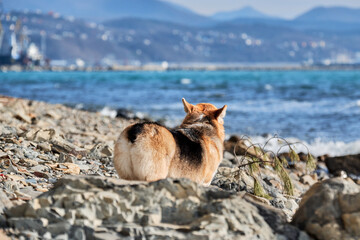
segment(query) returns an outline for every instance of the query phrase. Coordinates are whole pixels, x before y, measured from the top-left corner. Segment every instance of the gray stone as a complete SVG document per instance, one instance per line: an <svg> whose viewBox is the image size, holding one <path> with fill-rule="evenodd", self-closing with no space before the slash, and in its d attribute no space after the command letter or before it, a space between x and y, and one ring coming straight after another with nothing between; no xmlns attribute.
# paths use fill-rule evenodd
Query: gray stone
<svg viewBox="0 0 360 240"><path fill-rule="evenodd" d="M351 194L341 194L339 197L339 202L341 209L343 213L349 213L360 212L360 191L359 193Z"/></svg>
<svg viewBox="0 0 360 240"><path fill-rule="evenodd" d="M24 218L10 218L8 221L9 225L21 231L26 230L32 230L36 231L42 235L45 231L46 227L48 223L47 219L42 219Z"/></svg>
<svg viewBox="0 0 360 240"><path fill-rule="evenodd" d="M300 203L300 207L293 217L293 224L303 230L321 240L324 239L355 239L360 238L360 232L355 229L359 229L360 217L359 211L360 209L356 201L360 192L360 187L350 180L346 180L341 178L333 178L314 184L309 191L305 193ZM353 211L358 211L357 213Z"/></svg>
<svg viewBox="0 0 360 240"><path fill-rule="evenodd" d="M221 167L229 167L229 168L233 166L232 162L228 159L225 158L221 161L220 166Z"/></svg>
<svg viewBox="0 0 360 240"><path fill-rule="evenodd" d="M68 240L69 238L67 234L65 233L63 234L58 235L53 239L58 240Z"/></svg>
<svg viewBox="0 0 360 240"><path fill-rule="evenodd" d="M81 239L85 236L90 239L114 239L127 237L138 238L146 238L146 232L152 232L160 239L164 236L169 236L194 239L212 236L217 239L229 238L233 239L240 238L250 238L271 239L283 236L300 236L299 230L287 224L286 219L281 211L252 200L243 198L243 194L232 193L223 191L215 187L206 188L188 180L177 180L167 179L150 183L132 182L116 179L86 176L86 177L77 176L75 177L66 177L57 182L53 189L26 204L25 211L11 211L7 214L8 220L14 222L14 215L32 216L37 218L46 217L49 222L47 229L53 237L65 233L69 234L70 239ZM113 226L118 233L113 232L106 226ZM180 234L177 229L188 229ZM26 230L30 224L26 224L21 228ZM83 231L73 226L83 226Z"/></svg>
<svg viewBox="0 0 360 240"><path fill-rule="evenodd" d="M75 157L69 154L60 153L60 154L58 162L61 163L75 163L76 159Z"/></svg>
<svg viewBox="0 0 360 240"><path fill-rule="evenodd" d="M122 239L117 233L113 232L106 232L96 233L96 231L92 237L92 239L97 240L107 240L112 239L116 240L118 239Z"/></svg>
<svg viewBox="0 0 360 240"><path fill-rule="evenodd" d="M327 157L325 160L326 165L330 173L337 175L343 170L344 171L348 174L353 174L359 176L360 174L360 154L356 155L352 155L336 157Z"/></svg>
<svg viewBox="0 0 360 240"><path fill-rule="evenodd" d="M113 155L113 151L108 145L100 143L100 144L95 145L90 151L89 154L90 157L93 157L98 159L106 157L111 157Z"/></svg>
<svg viewBox="0 0 360 240"><path fill-rule="evenodd" d="M51 150L51 145L47 142L42 142L38 143L37 147L45 152L50 152Z"/></svg>
<svg viewBox="0 0 360 240"><path fill-rule="evenodd" d="M36 132L32 138L32 140L39 142L43 142L52 140L53 138L58 136L58 135L54 129L43 129L45 130L40 130Z"/></svg>
<svg viewBox="0 0 360 240"><path fill-rule="evenodd" d="M0 214L2 214L5 207L6 208L10 208L14 205L13 204L3 190L0 189Z"/></svg>
<svg viewBox="0 0 360 240"><path fill-rule="evenodd" d="M288 199L285 204L285 207L292 212L295 213L295 212L298 208L299 207L295 200L293 199Z"/></svg>
<svg viewBox="0 0 360 240"><path fill-rule="evenodd" d="M45 232L47 233L43 234L42 238L46 240L52 240L52 236L50 232Z"/></svg>
<svg viewBox="0 0 360 240"><path fill-rule="evenodd" d="M38 232L34 231L22 231L21 234L26 236L26 239L31 240L37 240L39 239L39 235Z"/></svg>
<svg viewBox="0 0 360 240"><path fill-rule="evenodd" d="M72 229L70 238L76 240L86 240L86 236L85 232L83 228L78 227L73 229Z"/></svg>
<svg viewBox="0 0 360 240"><path fill-rule="evenodd" d="M7 138L12 138L17 136L17 131L15 127L7 126L0 125L0 137Z"/></svg>
<svg viewBox="0 0 360 240"><path fill-rule="evenodd" d="M70 230L71 226L69 222L65 221L60 222L51 224L48 225L47 230L48 231L53 235L51 236L56 236L60 234L66 233Z"/></svg>
<svg viewBox="0 0 360 240"><path fill-rule="evenodd" d="M231 160L235 159L235 156L231 153L227 151L224 151L224 156L223 157L229 160Z"/></svg>
<svg viewBox="0 0 360 240"><path fill-rule="evenodd" d="M46 172L50 170L50 167L49 167L45 165L37 165L35 166L30 168L30 171L39 172Z"/></svg>
<svg viewBox="0 0 360 240"><path fill-rule="evenodd" d="M74 156L86 156L88 153L89 152L85 149L78 147L75 145L63 139L59 138L55 138L51 140L51 143L52 151L61 154L61 153L66 154L71 154Z"/></svg>
<svg viewBox="0 0 360 240"><path fill-rule="evenodd" d="M24 152L24 156L27 158L32 159L36 159L38 157L39 153L31 149L25 149L23 150Z"/></svg>

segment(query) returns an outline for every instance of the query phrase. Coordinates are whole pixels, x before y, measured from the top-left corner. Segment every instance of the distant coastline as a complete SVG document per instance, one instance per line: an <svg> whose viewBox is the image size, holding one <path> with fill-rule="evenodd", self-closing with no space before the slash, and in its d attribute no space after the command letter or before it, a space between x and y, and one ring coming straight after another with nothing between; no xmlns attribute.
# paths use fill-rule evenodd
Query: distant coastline
<svg viewBox="0 0 360 240"><path fill-rule="evenodd" d="M81 72L87 72L126 71L335 71L339 70L346 71L355 71L360 70L360 64L337 64L327 65L317 64L313 65L291 64L276 64L269 63L259 64L255 63L245 64L217 64L205 63L193 64L187 63L189 64L171 64L165 66L161 64L149 64L137 66L133 65L120 65L105 67L91 66L87 67L69 66L52 66L48 67L40 66L28 67L20 65L16 65L0 66L0 72L39 72L43 71L64 72L78 71Z"/></svg>

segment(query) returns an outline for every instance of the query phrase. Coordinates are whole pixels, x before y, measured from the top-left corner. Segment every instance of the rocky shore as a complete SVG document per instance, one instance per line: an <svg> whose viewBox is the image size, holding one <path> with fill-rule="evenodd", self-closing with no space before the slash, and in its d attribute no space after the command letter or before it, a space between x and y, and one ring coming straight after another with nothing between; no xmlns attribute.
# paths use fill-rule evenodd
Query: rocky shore
<svg viewBox="0 0 360 240"><path fill-rule="evenodd" d="M255 179L245 167L239 168L241 156L246 152L246 146L239 144L239 139L233 137L225 142L224 159L210 187L203 187L185 179L167 179L151 183L141 182L128 182L118 178L112 164L113 148L114 143L122 129L137 120L105 117L99 114L76 110L60 105L54 105L41 102L5 97L0 97L0 226L0 239L360 239L360 191L359 180L346 177L359 175L360 157L355 155L341 158L319 157L315 171L310 172L300 153L300 160L285 168L293 184L293 195L286 194L283 181L276 172L273 167L265 164L259 166L256 180L267 193L260 197L255 190Z"/></svg>

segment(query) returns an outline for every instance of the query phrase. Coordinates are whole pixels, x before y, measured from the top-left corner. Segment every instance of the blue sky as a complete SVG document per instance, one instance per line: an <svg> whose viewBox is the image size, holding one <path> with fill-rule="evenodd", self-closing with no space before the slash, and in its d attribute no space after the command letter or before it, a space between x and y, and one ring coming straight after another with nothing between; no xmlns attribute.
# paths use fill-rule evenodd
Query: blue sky
<svg viewBox="0 0 360 240"><path fill-rule="evenodd" d="M293 18L314 7L319 6L346 6L356 8L360 8L360 0L162 0L165 1L176 3L186 7L198 13L205 15L210 15L216 12L221 11L236 10L245 6L251 6L269 15L277 16L287 18Z"/></svg>

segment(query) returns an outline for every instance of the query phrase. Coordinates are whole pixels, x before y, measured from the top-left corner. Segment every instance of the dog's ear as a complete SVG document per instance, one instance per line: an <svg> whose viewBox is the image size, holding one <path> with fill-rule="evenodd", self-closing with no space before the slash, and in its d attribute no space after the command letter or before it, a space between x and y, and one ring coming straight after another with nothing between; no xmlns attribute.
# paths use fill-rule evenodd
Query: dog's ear
<svg viewBox="0 0 360 240"><path fill-rule="evenodd" d="M189 113L193 110L194 106L186 101L183 97L182 100L184 107L184 111L187 113Z"/></svg>
<svg viewBox="0 0 360 240"><path fill-rule="evenodd" d="M216 120L221 124L223 124L224 123L223 118L225 117L227 108L227 105L225 105L221 108L216 110L214 115Z"/></svg>

